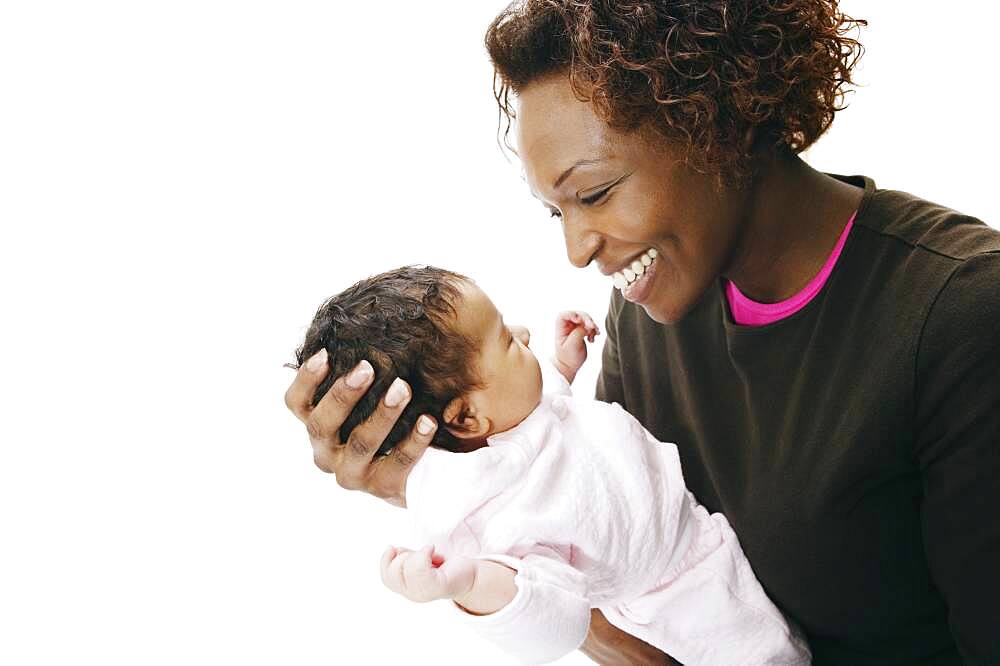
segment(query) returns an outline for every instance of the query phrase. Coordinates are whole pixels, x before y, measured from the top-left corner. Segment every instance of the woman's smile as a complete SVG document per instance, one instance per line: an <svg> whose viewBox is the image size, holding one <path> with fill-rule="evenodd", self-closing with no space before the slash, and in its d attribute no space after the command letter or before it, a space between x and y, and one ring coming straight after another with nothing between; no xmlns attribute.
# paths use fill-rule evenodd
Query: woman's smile
<svg viewBox="0 0 1000 666"><path fill-rule="evenodd" d="M632 273L635 277L625 285L617 287L622 291L623 297L628 301L642 305L653 291L653 287L662 260L653 248L644 253L639 261L639 271L635 270L635 262L632 268L625 269L626 274L623 280L628 280L628 274ZM615 274L616 287L619 281L619 273Z"/></svg>

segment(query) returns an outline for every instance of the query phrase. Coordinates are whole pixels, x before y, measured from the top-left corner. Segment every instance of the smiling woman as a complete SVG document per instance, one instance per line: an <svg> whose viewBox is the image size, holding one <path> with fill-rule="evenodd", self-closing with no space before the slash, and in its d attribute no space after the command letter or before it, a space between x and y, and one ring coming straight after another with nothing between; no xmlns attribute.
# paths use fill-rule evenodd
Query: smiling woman
<svg viewBox="0 0 1000 666"><path fill-rule="evenodd" d="M973 218L900 192L878 189L870 178L837 176L813 170L797 155L828 129L861 48L847 32L864 23L841 14L835 0L802 0L779 3L685 2L587 2L528 0L511 4L490 26L485 41L497 72L496 101L515 129L517 148L531 192L561 218L568 259L577 268L595 264L614 279L598 398L622 404L661 440L677 442L689 485L699 500L731 519L757 574L778 605L803 625L818 664L894 663L901 660L948 664L971 658L1000 659L1000 615L995 611L1000 579L990 563L999 556L1000 528L977 524L977 508L1000 503L1000 468L994 445L1000 435L1000 311L1000 234ZM585 649L602 660L645 661L647 647L597 620Z"/></svg>

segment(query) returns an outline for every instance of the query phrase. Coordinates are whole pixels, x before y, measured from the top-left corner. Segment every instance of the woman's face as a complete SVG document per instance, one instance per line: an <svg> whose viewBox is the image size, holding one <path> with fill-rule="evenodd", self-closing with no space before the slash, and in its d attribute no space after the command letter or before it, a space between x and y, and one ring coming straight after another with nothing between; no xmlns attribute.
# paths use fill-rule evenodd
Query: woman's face
<svg viewBox="0 0 1000 666"><path fill-rule="evenodd" d="M562 221L568 257L573 266L584 267L593 262L622 290L625 298L641 305L653 320L668 324L681 320L732 261L747 207L746 190L717 190L714 177L697 173L682 164L679 152L647 129L628 134L613 130L594 114L589 104L575 98L565 76L555 76L530 84L519 94L516 126L517 146L532 193ZM641 277L623 271L634 266L643 270Z"/></svg>

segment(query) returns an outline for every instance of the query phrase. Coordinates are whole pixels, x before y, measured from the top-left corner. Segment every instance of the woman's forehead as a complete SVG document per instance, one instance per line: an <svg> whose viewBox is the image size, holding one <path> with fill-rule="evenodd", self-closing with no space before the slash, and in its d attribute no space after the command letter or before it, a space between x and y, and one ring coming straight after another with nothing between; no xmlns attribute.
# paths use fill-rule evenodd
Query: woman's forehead
<svg viewBox="0 0 1000 666"><path fill-rule="evenodd" d="M553 83L536 83L526 88L519 98L517 116L514 127L518 150L523 160L536 161L540 158L584 151L590 154L602 148L609 142L610 129L594 112L589 103L582 102L569 94L561 94L561 87ZM581 155L572 159L583 159L589 155Z"/></svg>
<svg viewBox="0 0 1000 666"><path fill-rule="evenodd" d="M554 192L575 172L585 172L605 167L617 160L620 154L609 143L594 135L581 132L564 131L565 127L559 130L536 136L522 143L523 148L519 153L522 165L522 175L535 195L545 197Z"/></svg>
<svg viewBox="0 0 1000 666"><path fill-rule="evenodd" d="M521 94L514 129L518 153L522 163L524 176L535 195L544 197L554 191L570 168L584 170L602 167L621 159L636 150L635 137L614 130L596 115L588 102L582 102L572 95L568 84L550 80L529 85Z"/></svg>

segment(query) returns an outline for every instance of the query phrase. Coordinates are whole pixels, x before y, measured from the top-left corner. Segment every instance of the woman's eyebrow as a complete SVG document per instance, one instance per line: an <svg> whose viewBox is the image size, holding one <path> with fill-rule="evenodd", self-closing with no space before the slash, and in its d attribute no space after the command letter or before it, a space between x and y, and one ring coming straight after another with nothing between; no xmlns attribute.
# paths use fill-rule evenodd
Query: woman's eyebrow
<svg viewBox="0 0 1000 666"><path fill-rule="evenodd" d="M599 165L605 161L597 157L592 159L579 160L564 171L555 181L552 188L554 190L558 189L575 169L580 166L590 166ZM529 189L530 194L545 205L545 202L534 191Z"/></svg>
<svg viewBox="0 0 1000 666"><path fill-rule="evenodd" d="M597 158L592 159L587 159L579 160L568 168L557 178L552 187L553 190L557 190L575 169L580 166L588 166L601 164L603 160Z"/></svg>

